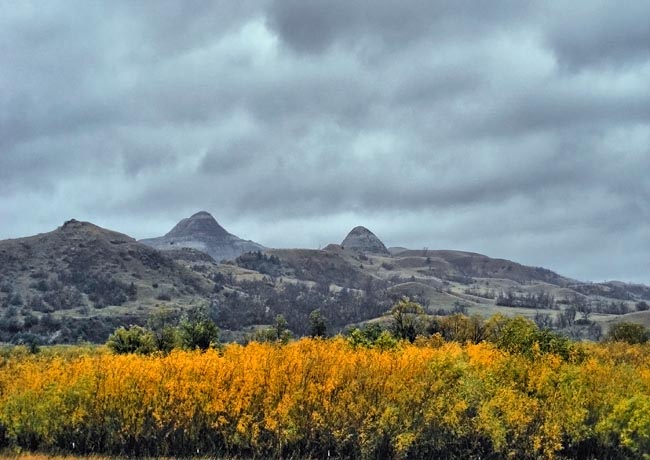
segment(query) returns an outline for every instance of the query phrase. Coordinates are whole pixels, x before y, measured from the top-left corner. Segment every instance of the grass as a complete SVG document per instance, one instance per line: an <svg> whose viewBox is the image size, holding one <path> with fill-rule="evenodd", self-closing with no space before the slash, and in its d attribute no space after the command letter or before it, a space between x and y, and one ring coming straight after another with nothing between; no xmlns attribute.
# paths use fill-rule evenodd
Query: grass
<svg viewBox="0 0 650 460"><path fill-rule="evenodd" d="M0 459L13 460L120 460L133 459L133 457L110 457L98 455L83 456L67 455L44 454L40 453L22 453L6 452L0 451ZM187 457L180 458L174 457L148 457L141 460L187 460ZM241 460L243 459L208 457L192 457L193 460Z"/></svg>
<svg viewBox="0 0 650 460"><path fill-rule="evenodd" d="M0 453L0 457L15 460L78 460L76 459L92 460L107 459L107 457L93 456L78 457L78 456L67 456L49 454L31 453L18 453L4 452Z"/></svg>

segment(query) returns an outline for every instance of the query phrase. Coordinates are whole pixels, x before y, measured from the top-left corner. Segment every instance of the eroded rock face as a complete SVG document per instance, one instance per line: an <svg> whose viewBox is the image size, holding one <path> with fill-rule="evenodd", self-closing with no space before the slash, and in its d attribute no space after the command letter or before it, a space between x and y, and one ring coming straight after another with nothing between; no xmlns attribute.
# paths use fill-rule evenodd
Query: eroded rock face
<svg viewBox="0 0 650 460"><path fill-rule="evenodd" d="M209 212L201 211L188 218L183 219L169 232L164 237L173 238L199 237L203 236L217 239L220 238L226 238L231 235L220 225Z"/></svg>
<svg viewBox="0 0 650 460"><path fill-rule="evenodd" d="M146 239L139 241L147 245L160 250L169 250L183 248L191 248L207 253L216 261L231 260L246 252L266 250L265 247L255 242L244 240L226 231L209 212L202 211L180 221L171 231L161 237Z"/></svg>
<svg viewBox="0 0 650 460"><path fill-rule="evenodd" d="M364 253L389 256L390 254L388 250L382 242L376 235L366 228L362 226L358 226L351 230L341 244L344 249L348 249Z"/></svg>

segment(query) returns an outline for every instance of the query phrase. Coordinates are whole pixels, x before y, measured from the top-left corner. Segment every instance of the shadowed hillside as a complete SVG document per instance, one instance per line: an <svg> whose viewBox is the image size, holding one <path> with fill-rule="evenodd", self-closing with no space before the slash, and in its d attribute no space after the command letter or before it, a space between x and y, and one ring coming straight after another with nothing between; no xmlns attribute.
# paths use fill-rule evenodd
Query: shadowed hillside
<svg viewBox="0 0 650 460"><path fill-rule="evenodd" d="M103 340L116 324L145 321L146 311L158 303L172 300L179 304L185 304L193 298L206 296L212 290L213 283L187 269L162 253L137 242L128 236L85 222L70 220L55 231L26 238L0 241L0 303L4 320L0 335L3 340L10 340L15 333L30 332L48 336L58 341Z"/></svg>

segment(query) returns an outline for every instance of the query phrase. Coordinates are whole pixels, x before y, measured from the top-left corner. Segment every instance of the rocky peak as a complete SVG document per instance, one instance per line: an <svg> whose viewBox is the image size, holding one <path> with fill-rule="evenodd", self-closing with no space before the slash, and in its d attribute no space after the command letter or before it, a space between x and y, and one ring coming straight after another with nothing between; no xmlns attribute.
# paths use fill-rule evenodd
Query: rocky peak
<svg viewBox="0 0 650 460"><path fill-rule="evenodd" d="M366 228L362 226L358 226L351 230L341 244L343 248L365 253L377 254L378 255L390 255L390 253L382 242L376 235Z"/></svg>
<svg viewBox="0 0 650 460"><path fill-rule="evenodd" d="M79 221L75 219L71 219L64 222L64 224L59 228L64 231L87 230L98 228L97 226L88 222Z"/></svg>
<svg viewBox="0 0 650 460"><path fill-rule="evenodd" d="M244 253L254 251L261 251L265 249L262 245L251 241L245 241L228 232L222 227L218 223L210 213L202 211L182 220L169 232L165 236L140 240L144 244L159 250L170 250L182 248L189 248L204 252L210 256L216 261L227 260L232 260Z"/></svg>
<svg viewBox="0 0 650 460"><path fill-rule="evenodd" d="M212 215L205 211L200 211L188 218L183 219L169 232L164 236L177 238L188 237L207 236L212 237L223 238L229 236L229 233L222 227L218 223Z"/></svg>
<svg viewBox="0 0 650 460"><path fill-rule="evenodd" d="M135 240L129 236L100 227L92 223L83 221L79 221L75 219L71 219L67 221L53 233L58 234L60 238L67 239L73 239L77 240L81 239L94 240L106 240L112 242L134 242Z"/></svg>

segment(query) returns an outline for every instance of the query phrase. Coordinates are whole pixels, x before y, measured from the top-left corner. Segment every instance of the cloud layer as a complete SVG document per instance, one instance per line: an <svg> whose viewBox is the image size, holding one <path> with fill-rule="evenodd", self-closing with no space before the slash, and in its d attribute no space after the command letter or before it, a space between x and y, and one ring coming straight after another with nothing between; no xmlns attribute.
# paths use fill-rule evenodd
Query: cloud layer
<svg viewBox="0 0 650 460"><path fill-rule="evenodd" d="M354 225L367 225L389 245L470 250L550 268L571 277L591 280L618 279L650 283L650 31L647 0L637 0L620 6L608 1L549 2L391 1L150 1L17 3L0 1L0 239L51 230L70 217L87 220L140 238L164 234L175 222L200 209L209 210L229 231L270 246L317 246L340 241Z"/></svg>

